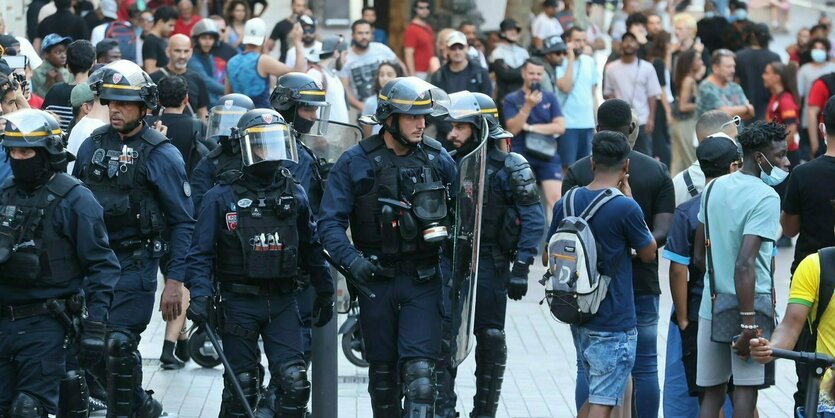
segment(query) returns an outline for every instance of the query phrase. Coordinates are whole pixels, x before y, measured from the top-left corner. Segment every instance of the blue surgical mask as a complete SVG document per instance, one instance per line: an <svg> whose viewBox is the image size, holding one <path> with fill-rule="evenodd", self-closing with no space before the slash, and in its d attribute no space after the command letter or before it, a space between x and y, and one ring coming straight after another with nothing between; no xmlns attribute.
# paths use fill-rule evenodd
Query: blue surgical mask
<svg viewBox="0 0 835 418"><path fill-rule="evenodd" d="M736 9L734 12L734 16L737 21L743 21L747 19L748 15L748 14L747 10L743 9Z"/></svg>
<svg viewBox="0 0 835 418"><path fill-rule="evenodd" d="M761 180L766 184L770 186L774 187L780 184L785 180L788 175L788 172L781 169L776 168L767 160L763 154L761 154L766 162L771 168L770 174L766 174L766 171L760 166L761 171L760 176Z"/></svg>
<svg viewBox="0 0 835 418"><path fill-rule="evenodd" d="M826 51L819 49L814 49L812 50L811 51L811 56L812 60L816 63L822 63L826 61L827 57L827 51Z"/></svg>

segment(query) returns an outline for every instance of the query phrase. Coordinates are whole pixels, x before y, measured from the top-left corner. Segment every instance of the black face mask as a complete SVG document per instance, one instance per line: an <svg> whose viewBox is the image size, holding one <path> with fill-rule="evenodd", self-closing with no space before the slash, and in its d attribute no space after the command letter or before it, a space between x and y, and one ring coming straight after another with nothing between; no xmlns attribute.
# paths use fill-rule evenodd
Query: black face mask
<svg viewBox="0 0 835 418"><path fill-rule="evenodd" d="M242 171L254 180L262 184L270 184L273 180L280 165L280 161L263 161L255 164L243 167Z"/></svg>
<svg viewBox="0 0 835 418"><path fill-rule="evenodd" d="M25 159L19 159L9 158L11 169L14 176L14 182L18 187L27 192L31 192L42 186L52 177L53 173L49 163L48 158L43 151L38 150L33 158Z"/></svg>
<svg viewBox="0 0 835 418"><path fill-rule="evenodd" d="M294 119L293 128L298 132L302 134L306 134L310 132L315 122L316 121L308 120L297 115Z"/></svg>

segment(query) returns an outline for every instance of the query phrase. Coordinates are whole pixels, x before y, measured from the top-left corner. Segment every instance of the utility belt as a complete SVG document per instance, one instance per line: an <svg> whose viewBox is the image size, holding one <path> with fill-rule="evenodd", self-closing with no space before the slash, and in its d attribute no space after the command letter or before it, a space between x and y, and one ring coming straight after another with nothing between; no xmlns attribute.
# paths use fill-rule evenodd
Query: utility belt
<svg viewBox="0 0 835 418"><path fill-rule="evenodd" d="M11 321L15 321L43 315L51 315L57 319L67 328L68 332L75 332L79 321L85 310L85 304L83 296L77 294L65 299L49 299L37 303L21 305L12 305L0 304L0 320Z"/></svg>
<svg viewBox="0 0 835 418"><path fill-rule="evenodd" d="M298 285L290 281L270 281L272 282L258 283L239 283L221 282L218 284L221 291L235 294L257 296L272 293L286 294L296 292L298 289Z"/></svg>
<svg viewBox="0 0 835 418"><path fill-rule="evenodd" d="M151 258L160 258L168 252L168 243L160 236L152 236L154 237L140 238L136 238L134 237L122 239L112 239L109 241L111 249L115 252L134 251L143 249L148 251L151 255Z"/></svg>
<svg viewBox="0 0 835 418"><path fill-rule="evenodd" d="M380 272L376 273L374 277L381 280L387 280L392 279L399 275L408 275L413 276L416 283L424 283L441 276L439 257L435 257L406 260L381 260L379 264L381 268Z"/></svg>

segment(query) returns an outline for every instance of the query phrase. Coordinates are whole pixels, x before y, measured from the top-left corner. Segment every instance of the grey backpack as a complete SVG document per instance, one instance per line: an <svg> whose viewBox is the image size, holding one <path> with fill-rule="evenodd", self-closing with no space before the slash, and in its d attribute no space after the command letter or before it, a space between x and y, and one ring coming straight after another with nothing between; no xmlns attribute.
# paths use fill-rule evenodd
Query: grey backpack
<svg viewBox="0 0 835 418"><path fill-rule="evenodd" d="M546 297L551 311L557 320L570 324L582 324L589 321L598 310L600 304L606 296L611 278L601 273L602 261L598 257L600 249L589 225L590 219L607 203L622 194L617 188L610 188L599 194L579 216L575 213L575 195L578 188L572 188L563 198L563 218L547 245L548 257L548 271L542 281L546 288Z"/></svg>

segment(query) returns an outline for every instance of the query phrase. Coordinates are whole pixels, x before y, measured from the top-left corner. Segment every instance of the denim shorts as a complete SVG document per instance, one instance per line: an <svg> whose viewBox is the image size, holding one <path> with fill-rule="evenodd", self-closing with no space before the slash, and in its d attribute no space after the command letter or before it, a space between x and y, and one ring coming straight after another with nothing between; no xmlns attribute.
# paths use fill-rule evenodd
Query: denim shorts
<svg viewBox="0 0 835 418"><path fill-rule="evenodd" d="M620 405L626 384L635 362L637 346L637 330L633 328L627 331L615 332L596 331L580 326L571 326L574 343L578 358L582 362L589 385L589 403L593 404L611 406Z"/></svg>

